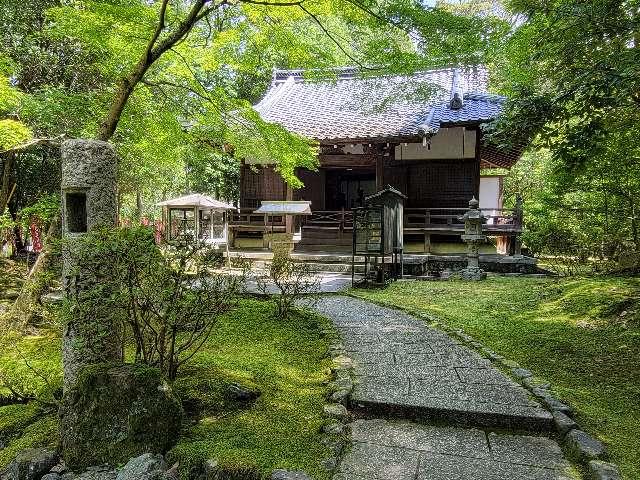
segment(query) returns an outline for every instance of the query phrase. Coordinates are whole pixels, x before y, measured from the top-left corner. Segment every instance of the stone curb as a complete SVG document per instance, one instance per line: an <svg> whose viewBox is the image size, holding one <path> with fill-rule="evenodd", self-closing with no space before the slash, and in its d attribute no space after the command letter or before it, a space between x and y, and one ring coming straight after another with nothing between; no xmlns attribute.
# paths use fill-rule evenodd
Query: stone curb
<svg viewBox="0 0 640 480"><path fill-rule="evenodd" d="M347 408L354 386L354 362L348 355L338 332L332 328L323 332L332 336L332 342L330 346L332 380L328 383L329 389L328 403L323 406L324 414L331 420L321 428L326 435L326 445L330 447L334 455L322 461L322 467L329 472L335 472L340 458L344 454L348 443L347 439L348 427L351 417Z"/></svg>
<svg viewBox="0 0 640 480"><path fill-rule="evenodd" d="M551 385L534 376L532 372L520 366L517 362L510 360L488 348L460 329L455 329L443 324L436 316L425 313L419 313L384 302L374 302L351 293L345 295L389 308L401 311L428 322L428 325L441 331L456 339L469 348L477 351L490 360L502 370L506 372L517 381L536 398L552 413L558 436L562 441L564 449L587 471L591 480L622 480L622 476L617 465L603 461L607 456L607 451L603 443L583 431L573 418L574 412L572 408L554 397L550 391Z"/></svg>

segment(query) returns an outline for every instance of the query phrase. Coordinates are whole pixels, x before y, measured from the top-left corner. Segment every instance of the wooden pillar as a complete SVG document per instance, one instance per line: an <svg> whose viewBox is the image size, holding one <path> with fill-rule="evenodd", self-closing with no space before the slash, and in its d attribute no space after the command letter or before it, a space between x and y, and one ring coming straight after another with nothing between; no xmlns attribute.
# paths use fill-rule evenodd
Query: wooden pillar
<svg viewBox="0 0 640 480"><path fill-rule="evenodd" d="M285 230L287 234L294 234L294 224L292 215L285 215ZM290 185L286 184L286 201L293 201L293 190Z"/></svg>
<svg viewBox="0 0 640 480"><path fill-rule="evenodd" d="M431 237L430 233L426 232L424 234L424 253L430 253L431 251Z"/></svg>
<svg viewBox="0 0 640 480"><path fill-rule="evenodd" d="M384 188L384 158L380 153L376 157L376 188L378 192Z"/></svg>

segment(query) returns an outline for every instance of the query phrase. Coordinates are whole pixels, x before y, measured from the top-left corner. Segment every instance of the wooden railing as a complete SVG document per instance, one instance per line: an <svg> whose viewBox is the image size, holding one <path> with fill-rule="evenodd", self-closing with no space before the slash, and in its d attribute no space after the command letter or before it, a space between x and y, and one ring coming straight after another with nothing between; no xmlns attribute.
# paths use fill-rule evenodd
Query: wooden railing
<svg viewBox="0 0 640 480"><path fill-rule="evenodd" d="M461 233L464 229L464 222L460 219L468 209L464 208L404 208L404 226L405 230L423 231ZM482 229L489 234L505 234L520 233L522 229L522 214L520 209L480 209L487 220ZM302 217L302 226L332 229L343 231L353 229L353 214L351 210L339 210L335 211L323 210L317 210L308 216ZM253 213L253 209L240 209L240 212L233 212L230 217L230 227L249 228L253 227L258 230L274 227L285 227L285 216L271 216Z"/></svg>
<svg viewBox="0 0 640 480"><path fill-rule="evenodd" d="M281 215L269 215L253 213L255 209L247 208L243 208L233 212L230 215L229 225L232 227L241 227L254 228L258 230L265 230L272 227L285 227L285 218Z"/></svg>
<svg viewBox="0 0 640 480"><path fill-rule="evenodd" d="M312 214L303 219L303 226L312 227L325 227L336 228L342 231L353 228L353 214L351 210L341 210L337 211L313 211Z"/></svg>
<svg viewBox="0 0 640 480"><path fill-rule="evenodd" d="M465 208L404 208L404 229L448 231L456 232L464 230L464 221L460 218L469 210ZM489 233L499 232L510 233L519 233L522 228L522 218L521 211L516 209L481 209L482 212L486 219L483 230Z"/></svg>

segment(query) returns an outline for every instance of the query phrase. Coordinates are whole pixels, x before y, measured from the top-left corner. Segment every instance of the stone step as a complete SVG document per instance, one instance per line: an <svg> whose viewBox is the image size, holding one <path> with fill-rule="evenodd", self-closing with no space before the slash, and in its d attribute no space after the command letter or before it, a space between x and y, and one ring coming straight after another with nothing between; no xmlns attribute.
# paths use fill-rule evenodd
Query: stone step
<svg viewBox="0 0 640 480"><path fill-rule="evenodd" d="M327 263L305 262L299 262L309 265L313 270L317 272L340 273L351 273L352 269L350 268L352 267L351 263ZM357 273L364 273L364 265L360 264L356 264L354 270Z"/></svg>
<svg viewBox="0 0 640 480"><path fill-rule="evenodd" d="M581 478L565 458L559 445L553 440L546 437L489 432L476 429L421 425L406 421L375 420L357 420L350 425L353 444L339 464L333 480L486 480L567 480Z"/></svg>

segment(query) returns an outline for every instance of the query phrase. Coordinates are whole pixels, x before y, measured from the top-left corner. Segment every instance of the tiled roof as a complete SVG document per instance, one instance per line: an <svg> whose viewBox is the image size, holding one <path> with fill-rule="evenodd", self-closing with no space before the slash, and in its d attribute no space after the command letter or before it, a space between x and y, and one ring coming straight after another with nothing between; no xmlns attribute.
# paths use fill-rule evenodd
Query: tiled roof
<svg viewBox="0 0 640 480"><path fill-rule="evenodd" d="M483 67L467 68L450 68L418 72L414 74L376 77L359 77L355 69L343 69L331 80L305 79L305 72L298 70L275 70L271 87L263 98L255 107L264 120L280 124L289 130L320 141L330 141L384 138L408 138L421 136L426 131L436 132L441 126L460 124L476 124L490 121L499 115L504 98L487 93L487 73ZM462 108L451 108L451 102L456 93L463 98Z"/></svg>

